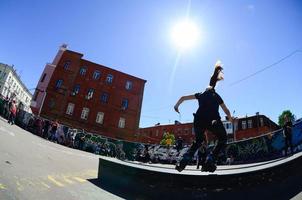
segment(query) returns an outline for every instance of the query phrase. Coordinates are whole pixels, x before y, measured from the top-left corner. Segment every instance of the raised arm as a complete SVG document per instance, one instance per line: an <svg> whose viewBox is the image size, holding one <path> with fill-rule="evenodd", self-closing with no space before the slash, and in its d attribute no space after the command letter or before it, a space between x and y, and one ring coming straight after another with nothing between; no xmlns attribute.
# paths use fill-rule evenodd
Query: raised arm
<svg viewBox="0 0 302 200"><path fill-rule="evenodd" d="M232 124L233 123L233 119L231 115L229 110L223 102L221 105L220 103L220 106L223 110L227 116L228 118L228 122L229 120Z"/></svg>
<svg viewBox="0 0 302 200"><path fill-rule="evenodd" d="M190 95L186 96L182 96L177 102L174 107L174 110L179 113L180 113L178 109L179 106L183 101L196 99L195 95Z"/></svg>

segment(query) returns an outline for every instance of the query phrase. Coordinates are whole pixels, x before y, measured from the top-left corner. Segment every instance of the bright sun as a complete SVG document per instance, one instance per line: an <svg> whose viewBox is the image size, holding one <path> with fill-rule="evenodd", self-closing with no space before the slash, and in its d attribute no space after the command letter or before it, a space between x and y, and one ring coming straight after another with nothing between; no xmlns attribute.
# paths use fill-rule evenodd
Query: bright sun
<svg viewBox="0 0 302 200"><path fill-rule="evenodd" d="M174 43L180 50L184 50L192 47L198 42L200 34L198 28L194 22L187 20L180 22L175 25L172 31L172 39Z"/></svg>

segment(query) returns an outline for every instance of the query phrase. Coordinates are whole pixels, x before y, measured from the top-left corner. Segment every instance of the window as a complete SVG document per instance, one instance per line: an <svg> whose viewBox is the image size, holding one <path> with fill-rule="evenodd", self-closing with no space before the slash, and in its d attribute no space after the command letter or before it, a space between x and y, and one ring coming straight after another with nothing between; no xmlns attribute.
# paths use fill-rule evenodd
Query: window
<svg viewBox="0 0 302 200"><path fill-rule="evenodd" d="M264 126L264 122L262 116L260 119L260 125L261 127Z"/></svg>
<svg viewBox="0 0 302 200"><path fill-rule="evenodd" d="M50 99L48 104L49 108L54 108L54 107L56 104L54 98L52 98Z"/></svg>
<svg viewBox="0 0 302 200"><path fill-rule="evenodd" d="M44 73L41 79L41 83L42 82L44 81L46 77L46 73Z"/></svg>
<svg viewBox="0 0 302 200"><path fill-rule="evenodd" d="M119 128L124 128L125 126L125 118L120 117L118 125Z"/></svg>
<svg viewBox="0 0 302 200"><path fill-rule="evenodd" d="M122 109L125 110L128 108L128 99L122 99Z"/></svg>
<svg viewBox="0 0 302 200"><path fill-rule="evenodd" d="M110 84L113 82L113 75L112 74L108 74L106 78L106 82Z"/></svg>
<svg viewBox="0 0 302 200"><path fill-rule="evenodd" d="M96 70L93 74L93 78L94 80L98 80L99 79L101 74L100 71Z"/></svg>
<svg viewBox="0 0 302 200"><path fill-rule="evenodd" d="M91 99L93 97L94 89L92 88L91 87L88 91L87 96L86 94L86 99Z"/></svg>
<svg viewBox="0 0 302 200"><path fill-rule="evenodd" d="M89 112L89 108L84 107L81 114L81 119L83 119L87 120L88 118Z"/></svg>
<svg viewBox="0 0 302 200"><path fill-rule="evenodd" d="M252 120L248 120L248 128L252 128Z"/></svg>
<svg viewBox="0 0 302 200"><path fill-rule="evenodd" d="M76 84L73 89L72 95L74 96L75 95L79 93L80 89L80 85L78 84Z"/></svg>
<svg viewBox="0 0 302 200"><path fill-rule="evenodd" d="M66 114L71 115L73 114L75 104L71 103L68 103L67 110L66 109Z"/></svg>
<svg viewBox="0 0 302 200"><path fill-rule="evenodd" d="M104 113L102 112L98 112L96 118L96 123L103 124L104 117Z"/></svg>
<svg viewBox="0 0 302 200"><path fill-rule="evenodd" d="M126 83L125 87L127 90L131 90L133 86L133 83L130 81L126 81Z"/></svg>
<svg viewBox="0 0 302 200"><path fill-rule="evenodd" d="M106 103L108 103L109 95L108 93L104 92L103 94L102 92L101 98L101 102Z"/></svg>
<svg viewBox="0 0 302 200"><path fill-rule="evenodd" d="M68 70L71 62L70 61L66 61L63 66L65 70Z"/></svg>
<svg viewBox="0 0 302 200"><path fill-rule="evenodd" d="M63 81L64 80L61 79L57 80L56 84L56 88L60 88L62 85Z"/></svg>
<svg viewBox="0 0 302 200"><path fill-rule="evenodd" d="M80 75L84 76L85 75L87 71L86 67L81 67L79 72L80 74Z"/></svg>
<svg viewBox="0 0 302 200"><path fill-rule="evenodd" d="M242 121L242 129L246 129L246 121Z"/></svg>

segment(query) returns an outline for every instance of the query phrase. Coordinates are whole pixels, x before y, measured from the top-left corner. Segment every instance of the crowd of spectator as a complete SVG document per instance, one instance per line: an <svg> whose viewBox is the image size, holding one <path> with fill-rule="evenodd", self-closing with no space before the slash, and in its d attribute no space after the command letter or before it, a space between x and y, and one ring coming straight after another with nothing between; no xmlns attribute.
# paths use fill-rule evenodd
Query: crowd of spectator
<svg viewBox="0 0 302 200"><path fill-rule="evenodd" d="M1 113L0 111L1 116L7 120L7 122L13 125L15 124L35 135L55 143L57 143L68 147L77 149L104 156L116 157L123 160L126 159L147 163L157 163L174 164L182 155L187 147L183 145L181 140L177 140L175 145L168 146L156 145L137 144L136 147L131 150L131 158L127 157L123 149L123 142L113 142L104 137L85 132L84 130L71 128L62 124L57 120L51 120L40 117L24 111L17 106L14 100L2 99L2 103L0 107ZM197 160L196 156L193 162Z"/></svg>
<svg viewBox="0 0 302 200"><path fill-rule="evenodd" d="M68 147L77 149L104 156L116 157L119 159L136 161L148 163L152 163L175 164L187 150L188 146L184 145L182 140L177 139L175 145L164 146L159 144L155 145L136 143L124 141L120 141L112 138L107 138L103 136L85 132L84 130L66 126L62 124L57 120L53 120L45 119L27 112L21 109L19 104L17 106L15 101L6 99L0 99L0 114L9 124L16 125L40 137L55 143L57 143ZM219 157L218 161L222 164L244 163L244 160L235 160L236 148L235 149L235 153L232 154L230 149L227 155L223 154ZM190 164L195 164L199 160L197 152ZM243 148L249 145L239 144ZM295 124L302 124L299 120ZM296 148L300 151L300 144ZM234 144L231 146L236 147L238 143ZM246 160L250 162L247 158Z"/></svg>

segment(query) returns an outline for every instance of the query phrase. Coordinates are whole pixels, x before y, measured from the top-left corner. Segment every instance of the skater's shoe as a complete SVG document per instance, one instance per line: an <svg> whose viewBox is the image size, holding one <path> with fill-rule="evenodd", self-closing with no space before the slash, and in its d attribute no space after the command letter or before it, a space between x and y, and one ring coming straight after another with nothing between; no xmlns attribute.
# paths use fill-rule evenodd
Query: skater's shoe
<svg viewBox="0 0 302 200"><path fill-rule="evenodd" d="M209 154L206 159L206 161L202 166L202 167L201 171L206 172L214 172L217 168L216 163L215 165L215 160L214 160L212 155L210 154Z"/></svg>
<svg viewBox="0 0 302 200"><path fill-rule="evenodd" d="M204 172L214 172L217 168L216 164L212 163L207 163L203 165L201 171Z"/></svg>
<svg viewBox="0 0 302 200"><path fill-rule="evenodd" d="M184 170L186 166L189 162L190 160L190 156L187 154L185 154L181 160L179 160L181 161L177 163L175 169L180 172Z"/></svg>

